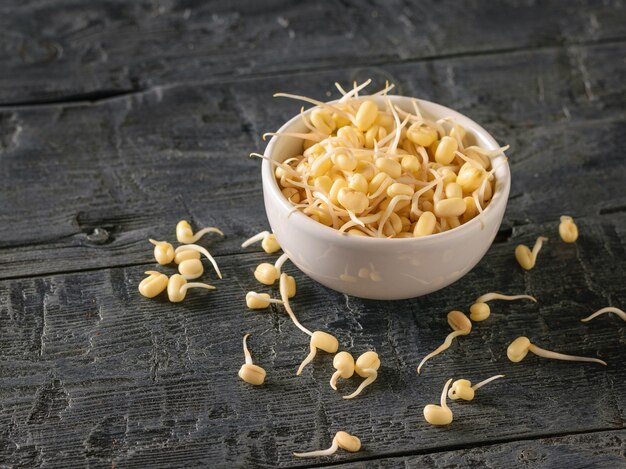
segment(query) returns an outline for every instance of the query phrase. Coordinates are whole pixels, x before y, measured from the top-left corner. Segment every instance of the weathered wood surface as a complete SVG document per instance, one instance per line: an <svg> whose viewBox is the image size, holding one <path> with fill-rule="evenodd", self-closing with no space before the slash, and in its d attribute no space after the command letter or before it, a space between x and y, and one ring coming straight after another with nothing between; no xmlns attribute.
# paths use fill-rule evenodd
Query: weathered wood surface
<svg viewBox="0 0 626 469"><path fill-rule="evenodd" d="M4 64L0 77L0 103L22 103L69 99L93 99L179 81L230 81L236 77L335 67L338 63L359 66L462 54L487 53L504 50L619 40L626 38L623 21L624 0L613 0L601 3L588 0L543 2L540 8L532 1L494 3L487 0L460 2L385 0L296 2L235 0L224 1L182 0L104 1L41 0L30 2L11 0L0 5L0 63Z"/></svg>
<svg viewBox="0 0 626 469"><path fill-rule="evenodd" d="M172 237L174 224L183 216L201 225L219 224L229 235L225 242L215 244L215 255L238 253L241 237L267 227L262 201L258 161L246 158L249 152L262 149L261 133L275 129L299 109L299 103L271 97L276 90L299 91L324 98L333 81L374 76L380 84L387 77L397 83L400 94L419 96L460 110L485 126L501 142L510 144L513 185L506 220L509 226L553 220L565 212L577 217L601 216L626 209L623 186L626 175L626 162L622 156L620 139L625 130L626 85L618 77L626 73L626 63L611 58L626 55L626 42L612 45L509 53L493 57L444 59L430 63L412 63L365 70L342 69L338 71L301 74L295 86L292 77L256 79L230 85L180 85L94 104L55 105L33 108L13 108L0 113L3 141L0 196L0 278L144 263L152 260L147 237Z"/></svg>
<svg viewBox="0 0 626 469"><path fill-rule="evenodd" d="M305 325L335 332L344 347L357 354L373 347L383 359L380 378L361 398L347 403L327 385L332 369L330 356L321 355L300 379L295 377L296 367L307 352L307 340L278 308L266 313L246 310L242 296L250 289L262 290L251 275L256 264L270 256L253 253L220 258L225 278L214 293L192 291L183 304L139 298L135 287L147 265L0 282L0 351L2 371L0 425L5 428L2 459L14 463L72 466L113 462L120 467L198 463L245 464L292 466L306 463L292 458L291 451L324 446L338 429L349 429L364 439L365 451L328 461L421 453L555 434L623 428L626 388L626 370L623 364L626 335L619 319L606 317L584 325L577 320L606 303L623 304L626 300L623 288L612 279L624 277L624 231L581 221L582 240L576 245L547 244L536 269L525 274L513 263L513 242L496 243L480 265L455 285L425 298L399 302L376 302L350 298L321 287L290 267L298 282L299 293L292 303ZM535 294L541 303L494 303L492 317L427 365L418 379L414 367L421 357L439 344L448 332L444 313L453 308L464 309L477 294L494 289ZM421 412L425 403L436 402L444 381L451 376L478 380L502 372L508 377L481 390L473 403L452 404L457 418L453 427L438 430L424 423ZM546 361L530 356L520 364L510 364L504 354L509 341L524 333L545 348L604 358L610 366ZM250 344L256 362L269 371L267 386L252 390L235 376L243 360L240 339L245 331L254 332ZM555 223L536 226L520 240L527 241L538 234L554 233ZM343 390L353 389L358 379L340 385ZM615 223L624 228L624 215Z"/></svg>
<svg viewBox="0 0 626 469"><path fill-rule="evenodd" d="M484 467L488 468L521 467L552 468L558 469L566 467L572 469L591 467L589 461L593 459L595 467L625 468L626 464L624 457L626 450L626 441L624 432L598 432L596 433L523 441L478 447L467 450L445 451L433 454L395 457L376 461L376 465L381 468L406 467L433 467L437 468L462 467ZM348 469L366 467L366 463L350 463L340 466Z"/></svg>
<svg viewBox="0 0 626 469"><path fill-rule="evenodd" d="M205 2L77 3L58 0L0 5L0 256L0 467L79 467L318 466L348 461L347 466L625 467L626 329L617 317L603 317L584 325L578 319L607 304L626 307L626 164L622 142L626 127L626 35L624 2L469 2L462 6L445 2L289 3ZM259 162L245 156L263 148L259 135L278 126L298 110L299 103L271 98L279 90L326 97L334 82L368 78L395 81L399 93L437 101L470 116L511 147L512 191L500 236L482 262L458 283L424 298L399 302L376 302L347 297L317 285L288 264L299 285L294 307L306 326L335 331L343 347L357 354L373 347L382 357L381 377L356 401L346 402L328 387L332 357L321 354L299 379L294 374L309 344L278 307L262 313L246 310L243 298L248 289L277 292L254 281L252 270L267 256L256 248L239 249L242 240L267 226L261 196ZM148 236L173 240L174 224L181 218L222 227L228 236L201 240L216 255L225 275L216 292L192 291L181 305L140 297L135 290L144 270L154 267ZM475 296L492 290L535 294L540 303L494 303L492 317L426 365L420 378L414 366L449 333L444 314L453 308L466 310ZM473 403L454 403L455 424L442 430L423 422L422 406L436 401L447 377L477 380L502 372L508 377L479 391ZM505 359L506 345L518 335L527 335L546 349L604 358L610 366L549 361L530 356L518 365ZM362 437L364 451L320 460L296 460L290 452L327 447L335 431L344 429ZM249 331L254 360L268 371L267 386L253 390L235 376L243 360L241 336ZM532 272L521 272L512 255L515 244L532 244L539 234L551 237ZM558 217L566 212L577 218L581 236L575 245L560 243L557 234ZM340 389L352 391L359 381L353 378Z"/></svg>

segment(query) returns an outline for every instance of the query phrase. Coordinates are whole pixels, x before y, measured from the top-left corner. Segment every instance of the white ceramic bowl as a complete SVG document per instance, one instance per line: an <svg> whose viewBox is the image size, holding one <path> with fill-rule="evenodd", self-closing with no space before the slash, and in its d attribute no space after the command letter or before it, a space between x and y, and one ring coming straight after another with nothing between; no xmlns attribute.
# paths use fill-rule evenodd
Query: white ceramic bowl
<svg viewBox="0 0 626 469"><path fill-rule="evenodd" d="M298 211L292 213L293 206L281 193L274 175L273 166L265 159L262 164L262 176L265 208L269 222L283 250L294 264L307 275L324 285L340 292L364 298L392 300L421 296L443 288L459 279L475 266L487 251L497 233L505 211L510 188L510 173L508 164L498 164L505 156L499 156L494 159L496 182L493 198L482 214L455 229L421 238L390 239L350 236L319 223ZM496 149L500 146L483 128L470 119L448 108L431 102L418 100L422 112L425 117L434 120L444 117L451 117L474 137L478 145L487 149ZM302 140L290 137L273 137L267 146L264 155L280 162L302 152ZM299 114L281 127L278 132L307 132ZM411 98L390 95L391 102L405 110L412 112ZM377 98L380 108L384 105L383 98Z"/></svg>

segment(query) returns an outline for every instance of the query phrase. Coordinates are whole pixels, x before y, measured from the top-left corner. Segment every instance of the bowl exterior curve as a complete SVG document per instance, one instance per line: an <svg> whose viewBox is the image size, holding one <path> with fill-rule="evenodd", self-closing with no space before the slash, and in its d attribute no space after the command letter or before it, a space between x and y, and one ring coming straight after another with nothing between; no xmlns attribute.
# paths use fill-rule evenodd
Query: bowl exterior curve
<svg viewBox="0 0 626 469"><path fill-rule="evenodd" d="M459 279L475 266L488 250L497 233L505 211L510 188L510 171L503 155L493 159L496 177L494 196L484 212L472 220L452 230L421 238L396 239L364 238L342 234L311 219L294 208L281 193L273 174L273 165L264 159L262 167L264 201L269 223L283 250L300 270L323 285L343 293L363 298L392 300L421 296L443 288ZM418 100L423 114L432 119L451 117L466 128L480 146L489 149L498 149L498 144L483 128L463 115L437 104ZM267 146L265 156L280 162L301 152L301 140L289 137L274 137ZM305 130L298 115L282 127L279 132L291 131L300 132ZM410 98L391 95L392 102L405 110L412 109Z"/></svg>

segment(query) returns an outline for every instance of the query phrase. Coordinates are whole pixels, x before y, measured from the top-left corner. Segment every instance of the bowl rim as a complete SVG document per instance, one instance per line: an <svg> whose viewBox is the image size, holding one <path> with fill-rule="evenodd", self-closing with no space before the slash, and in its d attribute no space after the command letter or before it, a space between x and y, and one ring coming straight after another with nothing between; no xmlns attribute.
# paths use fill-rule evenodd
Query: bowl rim
<svg viewBox="0 0 626 469"><path fill-rule="evenodd" d="M421 237L403 238L396 238L361 236L352 236L347 233L341 233L336 229L317 222L295 208L280 190L270 163L266 158L273 159L274 148L280 138L297 138L272 136L265 149L261 168L263 189L269 191L269 196L277 200L281 208L285 210L285 215L291 219L297 224L304 223L303 228L317 231L318 235L332 242L346 242L351 245L361 243L373 246L382 244L390 246L392 242L394 246L426 243L462 236L464 232L479 224L486 224L485 218L496 216L497 208L501 205L507 206L511 183L511 175L507 157L502 153L493 158L492 162L505 160L496 171L496 186L490 204L478 215L468 222L450 230ZM385 95L393 101L405 101L416 99L419 105L428 108L426 113L441 114L438 118L451 117L455 120L465 121L464 127L489 144L491 150L500 148L494 137L481 126L470 118L452 109L437 103L421 99L398 95ZM314 106L297 115L290 119L278 129L277 133L285 132L300 121L302 114L306 115L320 106ZM362 98L372 98L378 101L386 97L385 96L362 96ZM327 101L332 105L340 100Z"/></svg>

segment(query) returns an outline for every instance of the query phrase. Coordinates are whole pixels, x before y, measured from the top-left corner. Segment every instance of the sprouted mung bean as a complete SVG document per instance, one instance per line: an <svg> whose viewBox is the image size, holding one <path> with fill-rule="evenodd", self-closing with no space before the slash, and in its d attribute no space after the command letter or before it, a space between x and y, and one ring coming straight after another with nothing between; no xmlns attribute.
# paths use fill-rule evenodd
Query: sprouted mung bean
<svg viewBox="0 0 626 469"><path fill-rule="evenodd" d="M281 248L274 234L267 231L263 231L253 236L240 245L243 248L245 248L256 242L261 241L261 245L264 251L269 254L274 253L280 250Z"/></svg>
<svg viewBox="0 0 626 469"><path fill-rule="evenodd" d="M201 288L211 290L215 289L214 286L198 282L188 283L186 279L180 274L175 274L171 276L167 285L167 289L168 297L170 302L179 302L183 301L188 290L194 288Z"/></svg>
<svg viewBox="0 0 626 469"><path fill-rule="evenodd" d="M253 364L252 358L247 346L247 339L251 334L248 333L244 335L243 342L243 347L245 362L241 367L237 375L244 381L253 385L263 385L266 375L266 371L259 366Z"/></svg>
<svg viewBox="0 0 626 469"><path fill-rule="evenodd" d="M602 360L595 358L584 357L568 355L550 351L543 349L531 343L527 337L521 336L514 340L507 348L507 356L509 360L516 363L522 361L530 351L531 352L541 357L560 360L569 361L592 362L601 364L606 366L608 364Z"/></svg>
<svg viewBox="0 0 626 469"><path fill-rule="evenodd" d="M149 239L149 242L155 246L154 251L154 256L156 261L161 265L165 265L170 264L174 260L175 254L173 246L169 243L165 241L158 241L153 239Z"/></svg>
<svg viewBox="0 0 626 469"><path fill-rule="evenodd" d="M490 202L494 189L494 170L491 158L502 154L508 147L489 151L472 144L464 128L448 118L433 121L422 117L417 100L413 99L413 113L394 106L387 95L393 84L370 96L359 96L359 91L369 84L369 80L347 92L338 86L343 95L336 103L325 103L306 97L281 93L274 95L306 101L317 106L308 116L301 112L302 120L309 131L302 133L269 133L264 135L299 137L303 140L303 153L281 162L269 160L275 167L275 175L282 193L294 204L294 210L300 210L314 220L350 235L395 238L420 237L449 230L467 222L482 212ZM373 100L373 96L382 96L386 101L381 107Z"/></svg>
<svg viewBox="0 0 626 469"><path fill-rule="evenodd" d="M333 390L338 390L336 385L338 378L348 379L348 378L352 377L355 371L355 361L352 355L348 352L343 351L336 354L333 359L333 366L337 371L334 372L330 380L330 385Z"/></svg>
<svg viewBox="0 0 626 469"><path fill-rule="evenodd" d="M181 275L187 280L197 279L203 274L204 270L202 263L199 259L186 259L178 264L178 270Z"/></svg>
<svg viewBox="0 0 626 469"><path fill-rule="evenodd" d="M358 437L351 435L344 431L338 431L334 437L331 445L328 449L316 451L300 453L301 452L293 452L294 456L299 457L314 457L329 456L335 453L340 448L350 452L358 452L361 448L361 442Z"/></svg>
<svg viewBox="0 0 626 469"><path fill-rule="evenodd" d="M522 268L526 270L531 270L535 265L537 256L542 247L543 243L549 239L540 235L536 241L533 247L532 251L525 245L518 245L515 250L515 256L517 261Z"/></svg>
<svg viewBox="0 0 626 469"><path fill-rule="evenodd" d="M168 276L159 272L155 271L146 271L145 274L149 276L142 280L138 287L140 294L148 298L152 298L158 295L165 290L168 286L169 280Z"/></svg>
<svg viewBox="0 0 626 469"><path fill-rule="evenodd" d="M440 399L440 405L429 404L424 407L423 412L426 421L433 425L449 425L453 420L453 414L446 402L448 390L453 379L449 379L444 386Z"/></svg>
<svg viewBox="0 0 626 469"><path fill-rule="evenodd" d="M316 355L318 349L319 349L328 353L335 353L339 347L338 340L332 335L326 332L320 331L315 331L310 334L311 338L310 343L310 352L300 365L296 374L300 375L307 364L311 362Z"/></svg>
<svg viewBox="0 0 626 469"><path fill-rule="evenodd" d="M215 233L223 237L224 233L219 229L215 227L210 227L204 228L198 231L194 234L192 229L189 223L185 220L181 220L176 227L176 235L178 242L186 244L190 244L194 243L207 233Z"/></svg>
<svg viewBox="0 0 626 469"><path fill-rule="evenodd" d="M179 254L186 251L195 251L199 253L204 254L213 266L219 278L221 279L222 275L218 266L215 260L206 248L195 244L188 244L177 247L174 254Z"/></svg>
<svg viewBox="0 0 626 469"><path fill-rule="evenodd" d="M505 377L505 375L495 375L472 386L471 382L466 379L462 379L454 381L448 393L448 397L453 400L463 399L462 400L470 401L474 399L475 391L487 384L497 379Z"/></svg>
<svg viewBox="0 0 626 469"><path fill-rule="evenodd" d="M587 317L581 320L581 322L587 322L595 318L600 315L608 313L613 313L617 315L624 321L626 321L626 313L622 310L615 307L606 307L599 310Z"/></svg>
<svg viewBox="0 0 626 469"><path fill-rule="evenodd" d="M571 216L560 216L559 232L560 236L563 241L567 243L573 243L577 240L578 236L578 229L576 224Z"/></svg>
<svg viewBox="0 0 626 469"><path fill-rule="evenodd" d="M419 373L420 375L422 366L431 358L437 355L443 351L449 348L454 338L459 336L468 335L472 329L472 325L470 319L464 314L462 312L453 310L448 313L447 318L449 326L454 330L447 336L443 344L423 358L417 368L418 375Z"/></svg>
<svg viewBox="0 0 626 469"><path fill-rule="evenodd" d="M377 379L378 374L378 370L380 367L380 360L378 354L373 351L368 351L357 358L355 365L355 371L357 374L365 379L353 393L342 398L347 399L352 399L360 394L363 390Z"/></svg>
<svg viewBox="0 0 626 469"><path fill-rule="evenodd" d="M265 293L259 293L251 291L246 294L246 304L248 308L253 309L264 309L268 307L272 303L283 305L283 301L271 298L269 294Z"/></svg>
<svg viewBox="0 0 626 469"><path fill-rule="evenodd" d="M490 308L487 302L493 300L506 300L511 301L521 299L527 299L537 303L535 298L529 295L505 295L494 292L490 292L480 296L476 299L475 303L470 306L470 319L475 322L486 320L490 315Z"/></svg>
<svg viewBox="0 0 626 469"><path fill-rule="evenodd" d="M280 278L281 273L281 269L283 265L288 259L287 254L283 254L276 260L275 264L265 263L259 264L255 270L254 275L259 282L269 286L274 284L276 280Z"/></svg>

